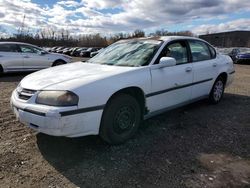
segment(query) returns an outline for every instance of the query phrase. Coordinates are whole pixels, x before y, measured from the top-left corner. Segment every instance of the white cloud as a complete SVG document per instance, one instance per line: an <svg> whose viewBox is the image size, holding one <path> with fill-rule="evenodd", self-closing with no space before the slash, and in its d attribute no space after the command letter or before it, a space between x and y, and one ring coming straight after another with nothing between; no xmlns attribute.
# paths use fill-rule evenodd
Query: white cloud
<svg viewBox="0 0 250 188"><path fill-rule="evenodd" d="M110 8L119 7L123 6L124 2L125 4L129 1L127 0L82 0L82 4L86 5L87 7L97 9L101 9Z"/></svg>
<svg viewBox="0 0 250 188"><path fill-rule="evenodd" d="M250 30L250 19L237 19L239 20L230 21L225 23L217 24L202 25L197 27L193 29L193 32L201 34L213 33L218 32L230 31L237 30Z"/></svg>
<svg viewBox="0 0 250 188"><path fill-rule="evenodd" d="M25 26L31 30L35 31L39 29L47 27L59 30L62 29L66 29L76 34L83 33L90 33L99 32L104 33L128 31L136 29L152 30L152 28L158 28L175 24L181 24L188 23L187 25L192 25L193 20L207 21L217 18L225 18L225 15L239 12L240 11L250 11L249 0L241 0L240 3L236 0L181 0L177 1L173 0L149 0L145 1L137 0L83 0L79 2L71 0L65 0L59 1L49 8L49 6L45 7L32 2L31 0L0 0L0 14L1 22L7 25L17 29L22 25L24 14L25 16ZM225 30L242 29L250 29L242 22L242 18L231 22L218 25L202 25L191 31L198 33L206 32L209 28L213 32ZM116 12L114 10L118 8L120 11ZM186 28L190 30L190 26Z"/></svg>
<svg viewBox="0 0 250 188"><path fill-rule="evenodd" d="M80 2L69 0L67 1L63 0L65 1L60 1L56 4L61 5L68 7L76 7L81 5L81 3L78 3Z"/></svg>

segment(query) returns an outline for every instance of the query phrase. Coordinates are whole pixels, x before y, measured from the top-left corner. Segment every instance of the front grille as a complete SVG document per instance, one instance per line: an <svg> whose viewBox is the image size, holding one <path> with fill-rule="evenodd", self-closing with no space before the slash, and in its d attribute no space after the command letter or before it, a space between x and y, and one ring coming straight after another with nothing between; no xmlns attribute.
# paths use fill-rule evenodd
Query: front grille
<svg viewBox="0 0 250 188"><path fill-rule="evenodd" d="M32 90L23 88L19 88L17 89L18 97L23 100L27 100L31 98L36 92L36 90Z"/></svg>

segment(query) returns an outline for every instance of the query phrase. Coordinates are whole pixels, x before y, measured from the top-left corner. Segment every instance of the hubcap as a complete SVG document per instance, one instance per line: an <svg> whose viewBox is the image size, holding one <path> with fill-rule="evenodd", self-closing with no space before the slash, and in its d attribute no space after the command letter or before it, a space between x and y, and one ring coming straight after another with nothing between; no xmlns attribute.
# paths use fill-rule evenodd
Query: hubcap
<svg viewBox="0 0 250 188"><path fill-rule="evenodd" d="M223 93L224 87L224 85L222 81L220 80L218 81L217 81L215 85L213 94L215 101L219 101L221 98Z"/></svg>
<svg viewBox="0 0 250 188"><path fill-rule="evenodd" d="M115 115L114 122L114 129L116 133L120 134L130 130L134 127L135 123L135 113L134 109L130 106L124 106L120 108Z"/></svg>

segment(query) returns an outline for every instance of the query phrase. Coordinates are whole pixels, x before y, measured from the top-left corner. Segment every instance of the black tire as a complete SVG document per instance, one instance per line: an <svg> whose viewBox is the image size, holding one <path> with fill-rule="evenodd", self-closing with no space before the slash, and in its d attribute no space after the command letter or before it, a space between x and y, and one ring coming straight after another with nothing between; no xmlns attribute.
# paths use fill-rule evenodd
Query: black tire
<svg viewBox="0 0 250 188"><path fill-rule="evenodd" d="M136 132L140 124L141 118L141 109L138 102L137 102L135 98L129 95L125 94L120 94L116 96L109 101L104 110L101 123L100 130L100 135L102 139L111 144L119 144L123 143L133 136Z"/></svg>
<svg viewBox="0 0 250 188"><path fill-rule="evenodd" d="M67 63L61 60L58 60L54 62L52 66L55 67L53 66L57 66L62 65Z"/></svg>
<svg viewBox="0 0 250 188"><path fill-rule="evenodd" d="M0 76L2 76L4 71L3 70L2 66L0 64Z"/></svg>
<svg viewBox="0 0 250 188"><path fill-rule="evenodd" d="M225 86L225 79L224 81L223 77L219 76L216 80L211 90L209 97L209 102L212 104L218 104L221 100L223 98Z"/></svg>

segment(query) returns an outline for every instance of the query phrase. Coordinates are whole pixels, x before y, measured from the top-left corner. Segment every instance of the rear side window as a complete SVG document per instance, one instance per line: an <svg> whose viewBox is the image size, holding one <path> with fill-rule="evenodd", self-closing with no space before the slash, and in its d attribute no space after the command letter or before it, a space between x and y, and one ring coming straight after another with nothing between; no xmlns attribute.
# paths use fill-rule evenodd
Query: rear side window
<svg viewBox="0 0 250 188"><path fill-rule="evenodd" d="M0 52L19 52L17 46L14 44L0 44Z"/></svg>
<svg viewBox="0 0 250 188"><path fill-rule="evenodd" d="M210 49L211 55L212 58L216 58L216 50L212 47L208 45L209 49Z"/></svg>
<svg viewBox="0 0 250 188"><path fill-rule="evenodd" d="M189 43L192 55L193 61L194 62L207 60L212 59L212 57L210 51L210 50L207 44L201 41L191 40L193 41L189 41Z"/></svg>

